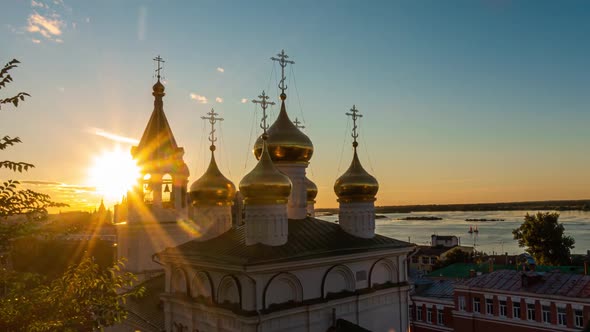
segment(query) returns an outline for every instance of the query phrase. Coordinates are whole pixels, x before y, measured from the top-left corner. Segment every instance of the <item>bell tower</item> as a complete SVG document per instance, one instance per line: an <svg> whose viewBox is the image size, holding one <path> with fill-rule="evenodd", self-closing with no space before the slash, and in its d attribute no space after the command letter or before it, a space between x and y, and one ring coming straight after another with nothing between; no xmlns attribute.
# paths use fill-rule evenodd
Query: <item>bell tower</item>
<svg viewBox="0 0 590 332"><path fill-rule="evenodd" d="M191 225L187 220L187 189L189 170L183 159L184 149L178 146L163 109L164 85L160 82L163 59L159 56L154 59L157 65L157 81L153 86L154 108L140 141L137 146L132 147L131 152L140 169L140 177L136 186L128 194L128 207L127 220L118 225L118 256L127 258L126 269L139 274L162 268L151 260L153 254L169 247L178 245L191 239Z"/></svg>

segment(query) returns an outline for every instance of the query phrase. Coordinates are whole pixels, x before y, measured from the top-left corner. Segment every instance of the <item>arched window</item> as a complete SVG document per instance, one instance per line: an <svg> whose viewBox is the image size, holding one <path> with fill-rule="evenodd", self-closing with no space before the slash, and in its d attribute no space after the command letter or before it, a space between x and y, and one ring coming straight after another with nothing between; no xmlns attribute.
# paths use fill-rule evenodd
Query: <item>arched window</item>
<svg viewBox="0 0 590 332"><path fill-rule="evenodd" d="M185 272L181 269L176 267L173 271L171 278L171 292L181 294L188 295L187 292L187 284Z"/></svg>
<svg viewBox="0 0 590 332"><path fill-rule="evenodd" d="M153 203L154 196L153 193L153 188L151 180L151 174L145 174L142 180L143 199L145 203L149 204Z"/></svg>
<svg viewBox="0 0 590 332"><path fill-rule="evenodd" d="M323 280L322 285L322 294L324 298L328 297L332 294L336 294L344 292L355 292L355 279L353 274L351 270L346 266L342 265L338 265L330 268L326 273Z"/></svg>
<svg viewBox="0 0 590 332"><path fill-rule="evenodd" d="M162 191L161 195L162 199L162 204L164 208L172 208L173 206L172 202L173 194L172 178L170 174L165 174L162 178Z"/></svg>
<svg viewBox="0 0 590 332"><path fill-rule="evenodd" d="M274 304L295 303L301 302L303 298L303 289L301 283L297 277L289 273L285 273L284 272L273 276L265 288L263 296L264 306L265 309Z"/></svg>

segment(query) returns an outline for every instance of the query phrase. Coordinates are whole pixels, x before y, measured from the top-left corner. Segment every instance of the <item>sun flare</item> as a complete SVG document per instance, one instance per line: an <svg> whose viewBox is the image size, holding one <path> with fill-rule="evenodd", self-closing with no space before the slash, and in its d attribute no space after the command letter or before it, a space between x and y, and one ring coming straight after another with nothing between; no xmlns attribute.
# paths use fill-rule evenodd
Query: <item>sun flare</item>
<svg viewBox="0 0 590 332"><path fill-rule="evenodd" d="M117 200L127 193L127 191L133 187L139 177L139 168L136 163L132 158L129 152L123 151L119 146L112 150L103 152L93 158L93 164L90 168L88 174L88 181L90 185L96 187L98 193L108 200Z"/></svg>

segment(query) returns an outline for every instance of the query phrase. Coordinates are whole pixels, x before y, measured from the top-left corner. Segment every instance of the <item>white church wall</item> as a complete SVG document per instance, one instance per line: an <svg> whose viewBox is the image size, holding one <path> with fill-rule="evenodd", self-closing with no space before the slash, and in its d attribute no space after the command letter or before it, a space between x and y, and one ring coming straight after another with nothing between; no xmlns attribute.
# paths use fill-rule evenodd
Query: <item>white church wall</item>
<svg viewBox="0 0 590 332"><path fill-rule="evenodd" d="M311 264L304 262L290 263L290 269L281 272L281 265L269 265L266 269L259 267L250 273L236 272L235 269L223 271L220 267L207 269L195 266L184 266L187 283L186 296L177 296L168 290L165 301L172 301L191 310L191 318L187 324L202 331L277 331L281 330L304 331L325 331L332 323L332 309L336 309L336 317L344 319L375 331L387 331L390 327L403 328L407 327L407 286L393 286L407 280L405 270L399 266L405 264L405 253L399 254L364 256L355 258L323 260L323 263ZM374 285L382 285L390 282L392 286L375 290L365 294L337 294L344 290L352 292ZM207 306L207 302L195 298L203 292L212 295L212 302L225 305ZM185 315L177 317L172 311L168 317L167 323L175 319L177 323L186 321ZM311 305L295 305L304 301L321 299L321 303ZM258 317L250 322L252 313L260 312L260 327L256 328ZM172 278L175 274L174 269L167 271L167 276L171 275L170 284L179 283ZM294 306L285 305L280 309L274 305L290 303ZM202 287L194 291L193 287Z"/></svg>

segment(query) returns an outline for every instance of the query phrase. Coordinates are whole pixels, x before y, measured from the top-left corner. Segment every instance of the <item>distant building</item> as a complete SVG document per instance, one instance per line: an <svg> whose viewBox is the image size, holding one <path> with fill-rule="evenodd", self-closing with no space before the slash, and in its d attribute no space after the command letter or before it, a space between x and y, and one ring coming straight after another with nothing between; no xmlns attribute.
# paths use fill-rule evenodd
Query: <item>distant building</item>
<svg viewBox="0 0 590 332"><path fill-rule="evenodd" d="M417 285L415 291L411 296L412 314L411 330L415 332L432 331L479 332L516 331L530 332L545 331L579 331L590 323L590 276L557 272L548 272L501 270L456 282L452 280L438 280L426 285Z"/></svg>
<svg viewBox="0 0 590 332"><path fill-rule="evenodd" d="M412 255L412 259L410 265L410 269L417 271L420 273L430 273L438 263L445 260L446 256L451 252L455 250L460 250L470 254L473 254L473 247L465 246L460 246L460 242L458 236L453 236L431 235L431 246L418 246L418 250Z"/></svg>
<svg viewBox="0 0 590 332"><path fill-rule="evenodd" d="M454 285L458 282L453 280L428 280L427 282L417 283L411 296L412 316L411 331L416 332L449 331L453 331L453 310L455 309L454 298Z"/></svg>
<svg viewBox="0 0 590 332"><path fill-rule="evenodd" d="M436 247L436 246L440 246L449 248L454 247L460 245L458 237L453 235L454 236L449 236L437 235L433 234L431 237L431 246Z"/></svg>
<svg viewBox="0 0 590 332"><path fill-rule="evenodd" d="M541 273L501 270L470 279L455 286L455 302L454 323L455 331L459 332L516 331L530 332L537 331L569 331L582 329L590 319L590 276L552 272Z"/></svg>

